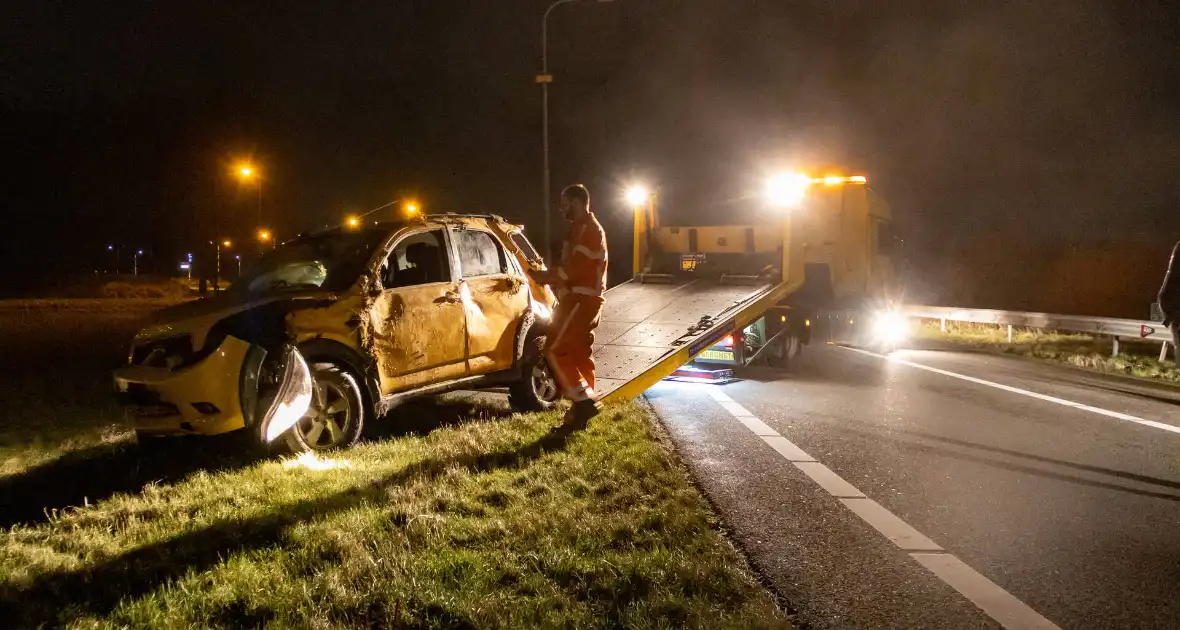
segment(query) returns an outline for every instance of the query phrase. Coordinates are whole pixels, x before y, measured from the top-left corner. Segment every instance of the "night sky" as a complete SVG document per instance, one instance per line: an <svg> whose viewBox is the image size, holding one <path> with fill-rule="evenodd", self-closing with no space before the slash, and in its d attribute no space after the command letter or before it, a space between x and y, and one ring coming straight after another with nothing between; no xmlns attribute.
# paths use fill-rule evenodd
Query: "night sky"
<svg viewBox="0 0 1180 630"><path fill-rule="evenodd" d="M892 206L905 233L915 281L933 299L1020 302L1035 286L990 293L962 269L1036 266L1058 251L1141 257L1160 276L1172 241L1180 238L1180 10L1161 1L987 2L680 0L619 0L563 5L551 17L551 122L554 195L565 183L586 182L618 252L630 248L629 226L620 199L625 184L640 179L661 189L667 222L722 222L755 208L765 175L783 168L861 171ZM388 0L378 3L169 3L9 2L0 34L0 103L5 155L0 280L10 293L57 276L104 268L107 243L151 250L147 265L171 270L178 256L211 236L219 217L227 236L244 239L255 225L255 196L228 176L235 159L249 156L264 170L264 222L285 235L405 196L417 196L430 211L498 212L540 231L540 146L539 31L546 0ZM1138 313L1150 299L1137 279L1116 298Z"/></svg>

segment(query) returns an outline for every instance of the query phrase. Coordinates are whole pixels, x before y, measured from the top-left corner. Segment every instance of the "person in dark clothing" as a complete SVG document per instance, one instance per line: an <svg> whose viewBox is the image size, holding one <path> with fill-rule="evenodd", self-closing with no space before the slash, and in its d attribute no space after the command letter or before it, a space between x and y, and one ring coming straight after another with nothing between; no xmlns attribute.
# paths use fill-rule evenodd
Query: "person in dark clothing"
<svg viewBox="0 0 1180 630"><path fill-rule="evenodd" d="M1171 254L1166 274L1158 295L1158 301L1164 316L1164 325L1170 327L1173 337L1173 345L1174 359L1180 364L1180 269L1177 269L1177 254L1180 249L1180 241L1174 247Z"/></svg>

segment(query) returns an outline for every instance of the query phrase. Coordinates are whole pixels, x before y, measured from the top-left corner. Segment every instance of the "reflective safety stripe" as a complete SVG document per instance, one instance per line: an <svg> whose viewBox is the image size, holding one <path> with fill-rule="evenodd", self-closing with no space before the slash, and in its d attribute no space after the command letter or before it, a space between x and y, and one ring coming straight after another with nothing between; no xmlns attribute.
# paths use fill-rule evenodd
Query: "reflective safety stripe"
<svg viewBox="0 0 1180 630"><path fill-rule="evenodd" d="M571 287L570 291L575 294L588 296L601 297L604 292L596 288L582 287Z"/></svg>
<svg viewBox="0 0 1180 630"><path fill-rule="evenodd" d="M594 252L589 248L583 245L578 245L573 248L573 253L579 253L593 260L605 260L606 256L606 252Z"/></svg>

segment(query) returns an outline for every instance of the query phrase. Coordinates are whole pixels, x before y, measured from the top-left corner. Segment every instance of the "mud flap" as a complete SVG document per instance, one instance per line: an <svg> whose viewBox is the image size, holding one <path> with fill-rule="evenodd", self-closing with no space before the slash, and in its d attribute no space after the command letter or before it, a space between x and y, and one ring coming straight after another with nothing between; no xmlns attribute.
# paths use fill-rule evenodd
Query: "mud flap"
<svg viewBox="0 0 1180 630"><path fill-rule="evenodd" d="M309 366L298 350L288 345L283 351L283 370L274 396L256 431L256 435L261 436L265 442L270 443L293 427L309 410L312 398L314 384Z"/></svg>

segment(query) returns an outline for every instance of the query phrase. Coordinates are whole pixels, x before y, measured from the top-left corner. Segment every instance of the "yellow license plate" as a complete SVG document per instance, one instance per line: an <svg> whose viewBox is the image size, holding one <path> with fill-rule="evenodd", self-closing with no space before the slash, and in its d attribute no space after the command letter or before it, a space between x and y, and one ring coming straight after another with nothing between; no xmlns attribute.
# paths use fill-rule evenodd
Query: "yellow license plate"
<svg viewBox="0 0 1180 630"><path fill-rule="evenodd" d="M695 270L697 260L693 259L685 259L681 261L682 269L686 271L691 271Z"/></svg>
<svg viewBox="0 0 1180 630"><path fill-rule="evenodd" d="M699 358L704 359L708 359L730 361L734 361L734 353L730 351L706 350L699 355Z"/></svg>

